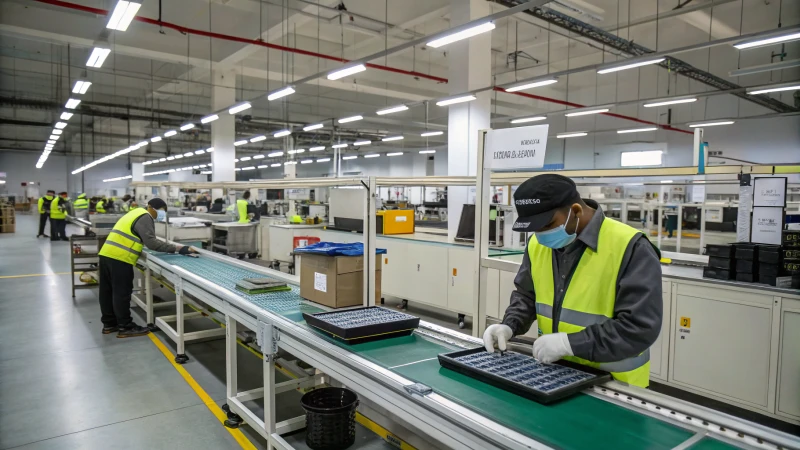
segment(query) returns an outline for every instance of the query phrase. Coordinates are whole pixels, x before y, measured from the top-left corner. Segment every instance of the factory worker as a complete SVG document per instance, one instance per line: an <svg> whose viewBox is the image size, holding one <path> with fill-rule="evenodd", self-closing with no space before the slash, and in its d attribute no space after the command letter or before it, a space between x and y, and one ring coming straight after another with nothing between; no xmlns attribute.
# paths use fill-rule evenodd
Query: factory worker
<svg viewBox="0 0 800 450"><path fill-rule="evenodd" d="M250 221L248 214L248 204L250 196L250 190L243 192L242 199L236 200L236 206L238 218L238 223L249 223Z"/></svg>
<svg viewBox="0 0 800 450"><path fill-rule="evenodd" d="M96 212L102 214L106 213L105 204L106 206L106 201L104 197L101 197L96 203L95 208Z"/></svg>
<svg viewBox="0 0 800 450"><path fill-rule="evenodd" d="M80 193L77 197L73 204L76 216L79 218L86 219L88 218L88 214L89 202L86 197L86 193Z"/></svg>
<svg viewBox="0 0 800 450"><path fill-rule="evenodd" d="M149 334L149 329L135 324L132 320L130 305L134 275L134 268L142 251L145 246L153 251L172 253L177 252L184 254L196 252L188 246L172 245L156 239L154 220L166 221L167 203L156 197L149 201L146 209L138 208L132 210L119 219L113 228L99 253L99 298L103 325L102 334L117 332L118 339Z"/></svg>
<svg viewBox="0 0 800 450"><path fill-rule="evenodd" d="M50 207L51 203L55 197L55 190L47 190L46 195L38 199L38 211L40 215L39 222L39 227L37 235L37 238L44 236L43 237L49 238L50 236L44 233L47 222L50 216ZM53 232L53 226L51 221L51 235Z"/></svg>
<svg viewBox="0 0 800 450"><path fill-rule="evenodd" d="M504 351L509 338L528 332L535 319L538 324L538 337L533 344L533 356L541 362L549 363L564 359L611 372L615 379L640 387L648 387L650 365L649 348L657 339L662 323L661 270L658 253L641 232L621 222L605 218L602 208L594 201L581 199L573 181L560 175L546 174L527 179L513 194L518 218L512 229L518 232L533 232L515 281L516 288L512 295L502 323L489 326L483 336L487 351L492 351L495 345Z"/></svg>
<svg viewBox="0 0 800 450"><path fill-rule="evenodd" d="M51 241L70 241L66 236L66 219L68 207L67 199L68 195L67 192L60 192L58 196L53 199L50 204L50 215Z"/></svg>

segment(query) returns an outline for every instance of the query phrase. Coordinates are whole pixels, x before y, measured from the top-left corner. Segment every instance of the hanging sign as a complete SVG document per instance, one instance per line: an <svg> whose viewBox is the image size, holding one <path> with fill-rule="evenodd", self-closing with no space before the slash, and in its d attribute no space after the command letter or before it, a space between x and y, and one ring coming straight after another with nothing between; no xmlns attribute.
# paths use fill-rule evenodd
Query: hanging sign
<svg viewBox="0 0 800 450"><path fill-rule="evenodd" d="M776 207L785 207L787 178L758 177L754 179L754 202L753 206L757 207L761 206Z"/></svg>
<svg viewBox="0 0 800 450"><path fill-rule="evenodd" d="M782 235L784 212L782 207L755 207L753 210L751 234L751 242L767 244L780 245Z"/></svg>
<svg viewBox="0 0 800 450"><path fill-rule="evenodd" d="M531 169L543 167L549 124L524 127L519 127L495 130L491 130L487 132L485 144L485 166L493 170L504 169Z"/></svg>

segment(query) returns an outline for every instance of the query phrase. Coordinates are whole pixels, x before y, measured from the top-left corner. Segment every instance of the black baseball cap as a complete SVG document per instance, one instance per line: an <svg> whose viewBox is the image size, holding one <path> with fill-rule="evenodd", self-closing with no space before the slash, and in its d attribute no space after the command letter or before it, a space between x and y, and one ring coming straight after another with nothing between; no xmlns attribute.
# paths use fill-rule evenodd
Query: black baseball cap
<svg viewBox="0 0 800 450"><path fill-rule="evenodd" d="M577 202L580 198L575 183L569 178L555 174L546 174L533 177L522 183L514 193L514 203L518 217L512 228L513 231L522 232L535 232L546 226L551 220L556 211L560 208Z"/></svg>
<svg viewBox="0 0 800 450"><path fill-rule="evenodd" d="M162 209L167 210L167 205L165 201L160 198L156 197L155 197L150 200L149 200L147 204L151 207L156 210Z"/></svg>

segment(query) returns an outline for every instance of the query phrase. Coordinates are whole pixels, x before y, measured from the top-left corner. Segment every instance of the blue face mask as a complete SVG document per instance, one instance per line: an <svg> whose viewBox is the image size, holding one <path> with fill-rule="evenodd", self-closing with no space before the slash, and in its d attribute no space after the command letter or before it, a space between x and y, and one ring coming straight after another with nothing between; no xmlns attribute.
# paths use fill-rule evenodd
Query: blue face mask
<svg viewBox="0 0 800 450"><path fill-rule="evenodd" d="M162 210L157 210L157 216L156 220L160 222L165 222L167 216L166 211Z"/></svg>
<svg viewBox="0 0 800 450"><path fill-rule="evenodd" d="M566 226L569 220L571 213L570 209L566 222L558 227L542 232L536 232L535 236L539 244L554 249L558 249L563 248L574 242L577 236L577 233L569 234L566 230ZM579 223L579 218L577 224L576 222L575 230L577 230Z"/></svg>

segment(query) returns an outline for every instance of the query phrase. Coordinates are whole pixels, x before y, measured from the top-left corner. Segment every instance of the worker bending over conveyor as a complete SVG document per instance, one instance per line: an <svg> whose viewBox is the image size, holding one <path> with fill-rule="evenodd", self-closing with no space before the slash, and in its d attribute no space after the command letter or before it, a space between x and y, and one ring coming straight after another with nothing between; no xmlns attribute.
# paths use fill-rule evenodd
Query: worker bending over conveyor
<svg viewBox="0 0 800 450"><path fill-rule="evenodd" d="M130 305L134 275L134 268L144 247L157 252L178 253L182 254L197 253L192 247L168 244L156 238L154 221L166 221L167 204L161 199L156 197L149 201L146 209L138 208L131 210L117 221L99 253L99 298L103 325L102 334L117 332L118 339L149 334L149 329L138 325L133 322L130 310Z"/></svg>
<svg viewBox="0 0 800 450"><path fill-rule="evenodd" d="M658 253L642 233L623 223L605 218L601 207L594 201L581 199L573 181L560 175L548 174L534 177L522 183L513 195L518 218L513 227L514 232L533 232L515 281L516 288L512 295L502 323L489 326L483 336L487 351L492 351L495 344L504 352L508 340L529 330L534 320L538 320L538 336L533 345L533 356L544 364L564 359L610 372L615 379L640 387L648 387L650 366L649 349L658 337L662 322L661 270Z"/></svg>

